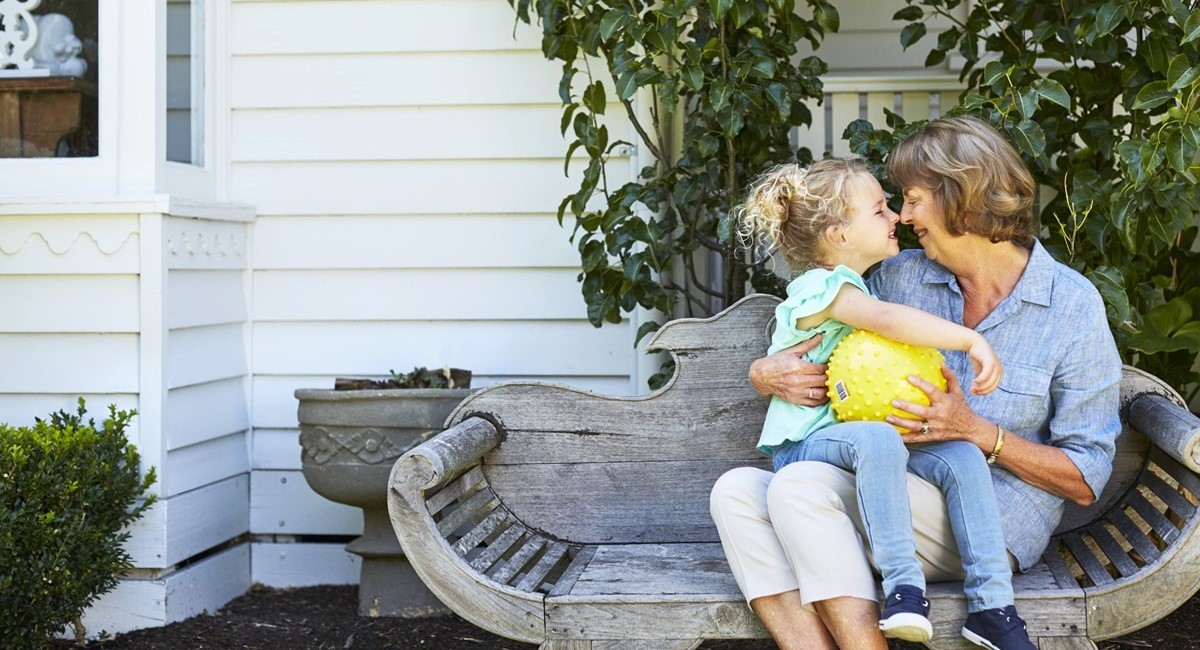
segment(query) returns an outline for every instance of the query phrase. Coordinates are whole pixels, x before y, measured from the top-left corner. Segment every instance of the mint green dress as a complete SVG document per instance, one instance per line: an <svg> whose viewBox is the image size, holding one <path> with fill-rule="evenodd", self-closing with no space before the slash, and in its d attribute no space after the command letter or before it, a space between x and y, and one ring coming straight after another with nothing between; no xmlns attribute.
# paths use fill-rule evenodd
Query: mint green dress
<svg viewBox="0 0 1200 650"><path fill-rule="evenodd" d="M809 270L792 281L787 288L787 297L776 309L776 326L768 352L772 354L794 346L820 334L823 340L817 347L803 355L804 360L814 363L825 363L838 343L855 328L833 319L828 319L812 329L796 329L797 320L820 312L828 307L845 284L850 284L871 296L860 274L840 264L832 270L821 268ZM757 448L770 456L775 447L787 441L801 441L814 431L838 423L828 403L815 407L801 406L789 403L777 397L772 397Z"/></svg>

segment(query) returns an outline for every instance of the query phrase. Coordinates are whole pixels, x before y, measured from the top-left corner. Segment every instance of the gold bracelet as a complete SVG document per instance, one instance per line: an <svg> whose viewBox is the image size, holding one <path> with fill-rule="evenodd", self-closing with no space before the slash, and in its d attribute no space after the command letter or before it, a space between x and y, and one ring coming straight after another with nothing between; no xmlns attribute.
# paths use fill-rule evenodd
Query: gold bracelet
<svg viewBox="0 0 1200 650"><path fill-rule="evenodd" d="M987 464L994 465L997 461L1000 453L1004 445L1005 439L1005 430L997 423L997 436L994 448L987 458Z"/></svg>

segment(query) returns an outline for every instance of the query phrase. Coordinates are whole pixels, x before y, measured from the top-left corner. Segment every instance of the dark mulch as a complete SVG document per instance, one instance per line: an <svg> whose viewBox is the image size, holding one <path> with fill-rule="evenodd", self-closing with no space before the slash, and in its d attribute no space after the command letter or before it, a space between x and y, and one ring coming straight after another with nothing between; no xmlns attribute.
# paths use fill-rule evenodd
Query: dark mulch
<svg viewBox="0 0 1200 650"><path fill-rule="evenodd" d="M163 627L139 630L106 641L90 643L89 648L108 650L387 650L418 648L445 650L531 650L537 647L495 636L453 615L418 619L370 618L358 617L356 586L323 586L282 590L257 587L214 614L204 615ZM1101 650L1126 650L1137 648L1200 650L1200 595L1163 621L1120 639L1099 643ZM770 641L707 641L700 650L769 650L775 647ZM921 646L894 642L892 650L916 650Z"/></svg>

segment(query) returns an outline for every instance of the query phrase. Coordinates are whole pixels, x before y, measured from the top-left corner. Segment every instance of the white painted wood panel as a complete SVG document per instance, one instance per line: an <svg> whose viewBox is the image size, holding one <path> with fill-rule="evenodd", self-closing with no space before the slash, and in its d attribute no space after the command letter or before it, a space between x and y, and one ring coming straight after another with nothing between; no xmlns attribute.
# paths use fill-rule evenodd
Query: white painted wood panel
<svg viewBox="0 0 1200 650"><path fill-rule="evenodd" d="M168 452L165 468L160 471L162 491L166 496L172 496L249 471L248 441L243 431L230 435Z"/></svg>
<svg viewBox="0 0 1200 650"><path fill-rule="evenodd" d="M13 333L120 332L138 332L138 278L134 275L0 275L0 332Z"/></svg>
<svg viewBox="0 0 1200 650"><path fill-rule="evenodd" d="M254 319L258 321L395 320L533 320L586 318L586 306L580 292L577 269L519 269L502 268L479 270L469 269L344 271L261 271L255 274Z"/></svg>
<svg viewBox="0 0 1200 650"><path fill-rule="evenodd" d="M299 441L299 430L295 428L287 429L276 429L256 428L253 435L251 464L253 470L301 470L301 457L302 451Z"/></svg>
<svg viewBox="0 0 1200 650"><path fill-rule="evenodd" d="M21 393L133 393L138 392L138 334L54 334L26 333L22 334L0 334L0 392Z"/></svg>
<svg viewBox="0 0 1200 650"><path fill-rule="evenodd" d="M61 410L74 413L77 406L76 401L81 395L86 401L89 415L100 419L105 415L109 404L115 404L119 409L128 410L137 408L138 395L131 393L121 394L73 393L68 392L64 393L49 392L29 393L14 392L0 395L0 421L13 426L29 426L34 424L34 417L44 418L51 413ZM136 441L139 419L135 417L129 430L131 440ZM4 376L8 371L5 366L0 366L0 376Z"/></svg>
<svg viewBox="0 0 1200 650"><path fill-rule="evenodd" d="M488 106L405 107L269 110L237 110L232 115L231 159L237 162L290 161L331 161L545 158L561 159L573 134L569 130L567 139L559 131L562 107L557 103L544 105ZM622 139L631 142L634 134L626 113L614 110L600 120L608 127L610 142ZM626 159L614 155L614 165ZM582 149L576 158L584 160Z"/></svg>
<svg viewBox="0 0 1200 650"><path fill-rule="evenodd" d="M275 543L265 542L251 544L252 579L254 583L276 588L286 588L319 585L341 585L358 584L362 559L345 551L343 544L301 543Z"/></svg>
<svg viewBox="0 0 1200 650"><path fill-rule="evenodd" d="M257 108L484 105L489 104L543 104L556 102L561 70L560 65L547 61L538 50L513 51L334 55L330 56L237 56L233 58L230 86L230 101L232 109Z"/></svg>
<svg viewBox="0 0 1200 650"><path fill-rule="evenodd" d="M900 46L900 33L905 23L891 19L895 12L907 5L903 0L841 0L837 3L840 19L839 32L827 34L816 54L827 62L832 73L872 71L882 74L895 74L899 72L923 72L936 69L944 72L948 69L945 63L935 68L925 68L924 63L926 56L936 42L938 34L953 23L947 19L932 19L926 22L929 32L920 42L905 50ZM801 57L814 53L806 40L797 44ZM956 13L960 19L965 15L964 7L959 7ZM799 9L800 13L806 13L806 9Z"/></svg>
<svg viewBox="0 0 1200 650"><path fill-rule="evenodd" d="M297 426L297 403L294 397L294 390L301 388L332 388L335 375L256 375L253 380L254 392L254 425L255 435L264 430L284 429L295 431ZM628 374L608 376L584 375L519 375L483 374L476 372L472 378L472 388L480 388L504 381L541 381L565 384L607 395L630 395L631 389ZM352 376L381 378L382 374L372 373ZM394 368L398 370L409 370L406 368Z"/></svg>
<svg viewBox="0 0 1200 650"><path fill-rule="evenodd" d="M573 220L564 220L568 227L559 226L554 214L506 215L483 213L462 215L370 216L340 216L336 218L276 216L262 217L256 225L254 268L259 269L296 269L451 268L549 267L579 268L579 253L568 240Z"/></svg>
<svg viewBox="0 0 1200 650"><path fill-rule="evenodd" d="M260 214L316 215L514 213L555 213L562 199L577 189L582 167L572 168L570 178L563 177L561 160L481 161L460 161L301 163L233 163L232 168L232 191L237 200L257 204ZM630 179L629 167L616 164L607 173L609 185L614 191ZM595 196L591 207L601 206L602 202Z"/></svg>
<svg viewBox="0 0 1200 650"><path fill-rule="evenodd" d="M239 376L233 378L174 389L169 391L165 412L165 436L168 450L173 453L186 447L240 433L249 429L249 407L246 396L245 379ZM222 459L227 464L230 459Z"/></svg>
<svg viewBox="0 0 1200 650"><path fill-rule="evenodd" d="M241 215L229 215L232 221L220 221L212 219L170 218L165 220L163 231L166 242L166 262L170 270L183 269L229 270L246 268L248 261L248 239L249 227L245 222L237 220ZM246 206L235 206L242 209Z"/></svg>
<svg viewBox="0 0 1200 650"><path fill-rule="evenodd" d="M300 471L254 471L251 475L251 494L250 533L255 534L333 535L360 535L362 531L362 515L360 509L330 501L312 491Z"/></svg>
<svg viewBox="0 0 1200 650"><path fill-rule="evenodd" d="M259 322L254 331L254 366L257 374L382 374L391 369L406 370L416 366L440 367L446 365L471 369L481 374L569 375L574 373L609 375L628 372L633 351L627 326L609 325L597 330L585 321L536 323L493 321L457 322L449 321L427 323L387 322L305 323Z"/></svg>
<svg viewBox="0 0 1200 650"><path fill-rule="evenodd" d="M372 1L276 2L234 2L232 14L231 49L234 54L304 54L372 52L482 50L540 49L540 36L535 28L520 24L514 31L515 11L505 3L488 0L376 0ZM331 30L329 26L331 14L336 14L338 21L350 25L387 25L389 29L359 29ZM451 29L430 29L437 25L455 27Z"/></svg>
<svg viewBox="0 0 1200 650"><path fill-rule="evenodd" d="M105 631L111 634L118 634L146 627L155 627L193 617L206 611L215 612L232 600L246 592L250 586L250 550L248 544L240 544L157 580L124 580L112 591L100 597L85 613L83 621L91 636Z"/></svg>
<svg viewBox="0 0 1200 650"><path fill-rule="evenodd" d="M232 323L227 325L219 325L172 330L168 333L165 370L168 389L174 389L209 382L244 376L249 372L246 345L246 326L242 323Z"/></svg>
<svg viewBox="0 0 1200 650"><path fill-rule="evenodd" d="M245 279L242 270L205 271L201 270L170 270L167 277L166 316L166 326L173 329L230 323L239 323L247 320Z"/></svg>
<svg viewBox="0 0 1200 650"><path fill-rule="evenodd" d="M125 546L136 568L162 568L169 567L247 532L249 528L249 474L242 474L169 498L159 499L130 530L132 536Z"/></svg>

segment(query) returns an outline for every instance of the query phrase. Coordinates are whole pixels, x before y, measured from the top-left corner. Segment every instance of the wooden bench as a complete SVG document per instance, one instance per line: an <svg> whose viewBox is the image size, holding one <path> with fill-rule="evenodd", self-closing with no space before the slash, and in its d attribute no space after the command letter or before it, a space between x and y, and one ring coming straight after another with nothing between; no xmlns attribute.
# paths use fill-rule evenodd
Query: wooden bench
<svg viewBox="0 0 1200 650"><path fill-rule="evenodd" d="M481 390L462 402L448 422L449 429L402 456L391 473L388 501L393 526L412 565L433 592L459 615L496 634L553 649L691 649L707 638L763 638L766 632L744 601L728 569L708 508L709 490L728 468L769 463L754 447L766 406L747 384L747 367L766 350L776 298L755 294L711 319L683 319L668 324L652 339L651 348L669 350L679 364L670 386L644 398L611 397L545 383L508 383ZM1200 546L1196 541L1200 421L1185 409L1178 394L1152 376L1127 367L1122 388L1123 431L1110 485L1091 508L1071 508L1040 564L1015 578L1018 606L1042 649L1095 648L1094 641L1129 633L1166 616L1196 592L1200 582ZM960 583L931 584L936 648L970 648L958 635L966 611Z"/></svg>

